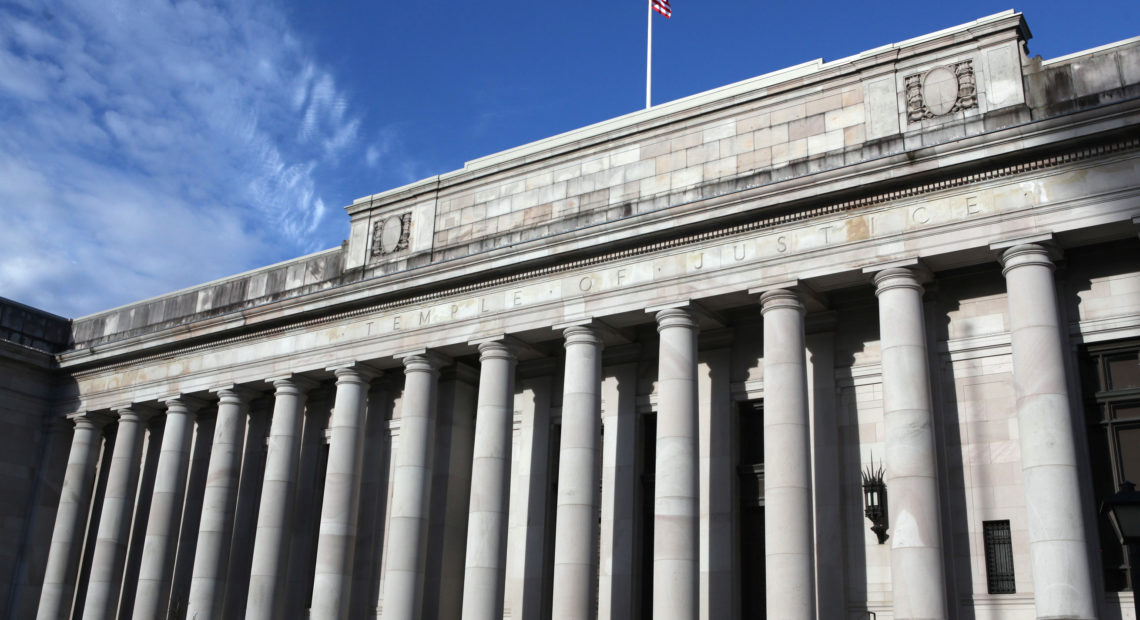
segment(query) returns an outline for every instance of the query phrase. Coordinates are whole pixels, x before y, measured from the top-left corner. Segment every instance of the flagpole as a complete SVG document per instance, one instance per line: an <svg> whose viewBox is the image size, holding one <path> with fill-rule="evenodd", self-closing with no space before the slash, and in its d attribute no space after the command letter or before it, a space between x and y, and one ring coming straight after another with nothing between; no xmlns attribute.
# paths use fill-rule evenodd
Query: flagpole
<svg viewBox="0 0 1140 620"><path fill-rule="evenodd" d="M652 27L653 17L652 0L647 0L648 17L647 22L647 58L646 81L646 97L645 105L646 109L651 108L651 88L652 44Z"/></svg>

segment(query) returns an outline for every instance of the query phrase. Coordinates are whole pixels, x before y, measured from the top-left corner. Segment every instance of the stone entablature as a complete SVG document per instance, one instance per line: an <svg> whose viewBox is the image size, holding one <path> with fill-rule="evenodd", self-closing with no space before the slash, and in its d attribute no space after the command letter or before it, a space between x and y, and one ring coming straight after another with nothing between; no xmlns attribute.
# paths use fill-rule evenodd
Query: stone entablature
<svg viewBox="0 0 1140 620"><path fill-rule="evenodd" d="M1047 63L1024 59L1020 50L1028 34L1020 15L1008 11L961 27L827 63L815 61L467 163L464 169L360 200L347 208L353 221L349 240L340 248L77 320L73 332L77 350L167 330L172 341L239 329L399 290L416 292L407 285L491 268L521 270L531 261L548 262L620 239L636 228L644 236L673 237L684 231L739 219L740 206L783 209L797 200L818 200L829 194L932 168L952 148L961 151L954 163L968 165L1027 146L1006 125L1049 116L1050 109L1071 113L1084 105L1119 100L1140 88L1140 76L1130 69L1140 55L1138 40ZM976 107L908 124L906 76L968 60L974 72ZM1073 66L1115 67L1116 71L1066 90L1036 76L1070 74ZM986 148L937 146L975 134L987 136ZM1055 132L1060 123L1034 139L1035 148L1076 136ZM1094 103L1088 90L1094 87L1107 89Z"/></svg>
<svg viewBox="0 0 1140 620"><path fill-rule="evenodd" d="M593 316L607 316L618 327L627 313L637 318L641 308L681 298L710 300L759 283L810 279L823 290L861 284L860 270L868 265L921 260L941 269L990 260L990 253L976 240L1003 237L1027 237L1047 231L1054 235L1096 224L1127 223L1140 210L1140 189L1130 180L1140 177L1140 142L1133 138L1105 147L1076 150L1065 155L772 218L573 262L368 306L187 348L114 363L115 357L136 350L131 344L63 355L63 365L76 374L80 398L65 407L92 410L128 398L139 400L174 392L190 393L220 380L236 383L254 380L282 364L299 373L357 359L374 359L427 346L466 348L468 342L500 333L524 333ZM1099 173L1091 179L1084 170L1094 162Z"/></svg>

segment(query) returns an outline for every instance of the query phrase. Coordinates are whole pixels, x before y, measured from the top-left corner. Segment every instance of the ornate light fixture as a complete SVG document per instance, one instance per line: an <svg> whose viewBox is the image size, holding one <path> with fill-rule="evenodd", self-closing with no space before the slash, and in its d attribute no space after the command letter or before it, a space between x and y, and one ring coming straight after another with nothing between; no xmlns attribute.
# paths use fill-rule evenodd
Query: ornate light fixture
<svg viewBox="0 0 1140 620"><path fill-rule="evenodd" d="M888 527L887 496L887 489L884 480L884 469L881 463L877 470L874 466L872 456L872 462L865 471L861 472L865 509L865 516L872 522L871 531L876 534L879 544L883 544L889 537L887 533Z"/></svg>

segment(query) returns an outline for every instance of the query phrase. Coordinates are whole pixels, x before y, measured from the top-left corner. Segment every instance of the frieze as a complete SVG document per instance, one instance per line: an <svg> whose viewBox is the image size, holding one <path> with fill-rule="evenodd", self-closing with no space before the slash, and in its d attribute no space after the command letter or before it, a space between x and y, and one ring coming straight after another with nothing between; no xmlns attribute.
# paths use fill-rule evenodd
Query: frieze
<svg viewBox="0 0 1140 620"><path fill-rule="evenodd" d="M913 123L977 107L976 81L971 60L966 60L961 62L935 67L923 73L909 75L904 78L908 122Z"/></svg>
<svg viewBox="0 0 1140 620"><path fill-rule="evenodd" d="M966 221L997 212L992 189L927 202L889 207L872 212L771 231L748 238L723 241L702 247L595 270L560 274L481 295L439 301L411 308L396 308L356 323L356 329L364 329L360 336L374 336L401 331L430 328L453 322L478 318L485 315L614 291L688 275L728 270L736 267L830 248L835 246L890 237L911 231Z"/></svg>

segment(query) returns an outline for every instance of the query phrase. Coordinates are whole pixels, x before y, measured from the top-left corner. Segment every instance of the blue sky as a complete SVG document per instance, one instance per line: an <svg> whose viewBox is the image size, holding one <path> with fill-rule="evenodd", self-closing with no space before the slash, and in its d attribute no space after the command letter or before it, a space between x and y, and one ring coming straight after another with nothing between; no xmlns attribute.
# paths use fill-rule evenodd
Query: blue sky
<svg viewBox="0 0 1140 620"><path fill-rule="evenodd" d="M356 198L460 167L468 160L640 109L644 105L645 4L639 0L560 2L485 0L479 3L416 1L290 3L266 0L226 2L4 0L0 5L0 295L71 318L338 245L348 232L343 207ZM1140 34L1140 1L1034 2L1011 6L1005 1L840 3L819 1L673 0L673 19L655 18L654 102L667 101L820 57L829 60L955 25L1010 8L1024 12L1034 36L1029 53L1051 58Z"/></svg>

